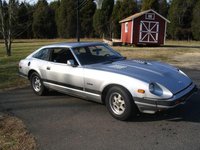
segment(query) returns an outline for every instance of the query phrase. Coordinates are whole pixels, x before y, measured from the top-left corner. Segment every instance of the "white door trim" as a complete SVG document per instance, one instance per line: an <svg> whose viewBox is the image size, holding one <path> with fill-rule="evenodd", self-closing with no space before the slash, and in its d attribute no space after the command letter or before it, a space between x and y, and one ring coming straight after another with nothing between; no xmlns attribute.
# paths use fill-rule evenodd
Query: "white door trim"
<svg viewBox="0 0 200 150"><path fill-rule="evenodd" d="M140 24L139 42L150 43L158 43L159 26L159 22L151 21L141 21ZM153 29L154 29L156 28L156 29L154 32ZM152 28L151 25L151 24L153 24Z"/></svg>

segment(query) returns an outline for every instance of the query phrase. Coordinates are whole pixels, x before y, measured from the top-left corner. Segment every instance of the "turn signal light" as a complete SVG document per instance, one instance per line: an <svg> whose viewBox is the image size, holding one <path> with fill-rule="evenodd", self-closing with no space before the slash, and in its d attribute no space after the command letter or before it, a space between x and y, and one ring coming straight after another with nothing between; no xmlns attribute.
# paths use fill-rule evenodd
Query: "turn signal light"
<svg viewBox="0 0 200 150"><path fill-rule="evenodd" d="M145 93L145 90L141 89L137 89L139 90L136 92L143 94Z"/></svg>

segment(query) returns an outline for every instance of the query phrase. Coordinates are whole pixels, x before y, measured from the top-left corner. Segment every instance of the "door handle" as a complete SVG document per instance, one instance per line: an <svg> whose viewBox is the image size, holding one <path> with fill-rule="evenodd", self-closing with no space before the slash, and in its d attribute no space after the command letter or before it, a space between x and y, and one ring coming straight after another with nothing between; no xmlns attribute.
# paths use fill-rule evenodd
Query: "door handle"
<svg viewBox="0 0 200 150"><path fill-rule="evenodd" d="M45 68L48 70L50 70L50 67Z"/></svg>

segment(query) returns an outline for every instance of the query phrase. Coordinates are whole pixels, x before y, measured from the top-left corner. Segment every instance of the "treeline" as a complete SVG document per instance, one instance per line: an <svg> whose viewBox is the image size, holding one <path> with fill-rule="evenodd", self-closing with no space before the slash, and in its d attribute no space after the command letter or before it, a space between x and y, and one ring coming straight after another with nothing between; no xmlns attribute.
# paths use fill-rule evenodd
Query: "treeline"
<svg viewBox="0 0 200 150"><path fill-rule="evenodd" d="M133 0L118 0L115 4L114 0L103 0L101 9L96 9L96 4L91 0L80 0L80 33L82 38L101 37L107 37L120 38L121 31L121 27L119 21L135 13L145 10L149 9L153 9L171 21L168 25L167 34L167 38L179 40L200 40L200 0L171 0L168 4L167 0L143 0L142 3L137 3ZM76 38L76 30L77 24L76 20L77 10L77 0L60 0L52 2L48 4L46 0L40 0L34 5L30 5L29 3L12 0L15 7L12 6L15 19L15 24L13 27L15 31L14 38L21 38L25 39L32 38ZM7 1L1 1L1 9L9 9Z"/></svg>

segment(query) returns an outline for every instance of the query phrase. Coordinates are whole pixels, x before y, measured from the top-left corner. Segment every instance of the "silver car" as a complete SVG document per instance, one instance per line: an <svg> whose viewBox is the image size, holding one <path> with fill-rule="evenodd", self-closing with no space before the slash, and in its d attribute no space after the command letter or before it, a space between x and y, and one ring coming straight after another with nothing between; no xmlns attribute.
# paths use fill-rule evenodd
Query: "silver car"
<svg viewBox="0 0 200 150"><path fill-rule="evenodd" d="M71 95L105 104L108 110L113 117L120 120L127 120L133 115L137 114L138 110L144 113L148 113L152 114L159 111L175 107L180 104L182 104L198 89L192 81L185 73L178 69L167 64L153 61L133 60L128 60L112 49L107 44L92 42L87 43L83 42L78 43L63 43L50 45L42 47L34 52L24 59L19 62L19 71L20 75L29 79L33 90L38 95L43 95L47 93L48 89L52 89L64 93Z"/></svg>

